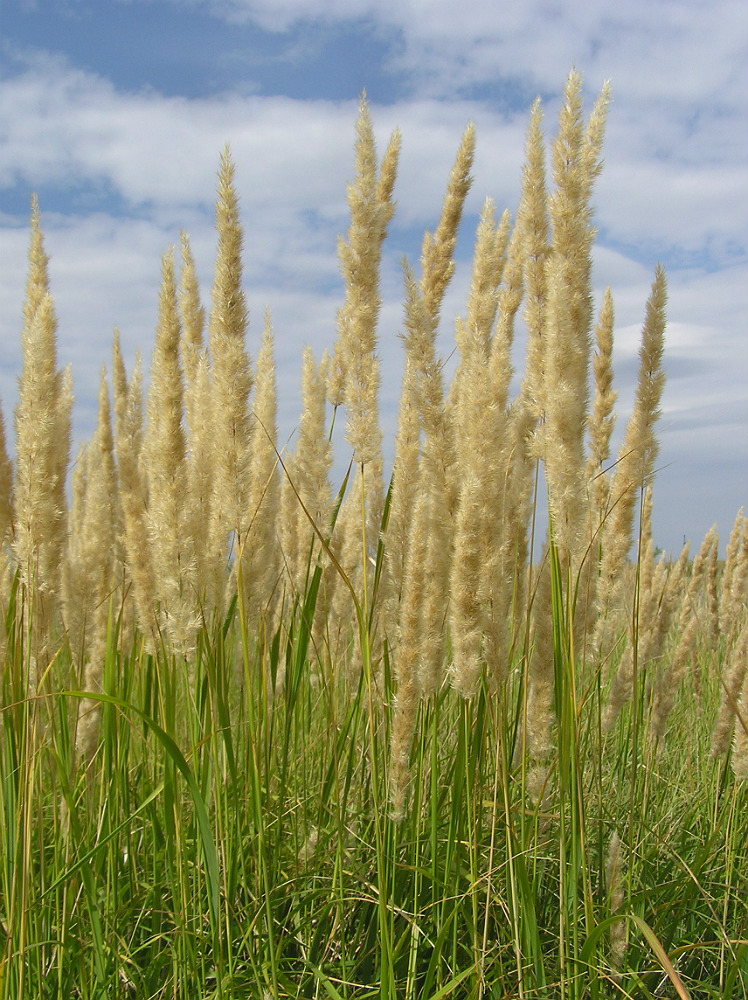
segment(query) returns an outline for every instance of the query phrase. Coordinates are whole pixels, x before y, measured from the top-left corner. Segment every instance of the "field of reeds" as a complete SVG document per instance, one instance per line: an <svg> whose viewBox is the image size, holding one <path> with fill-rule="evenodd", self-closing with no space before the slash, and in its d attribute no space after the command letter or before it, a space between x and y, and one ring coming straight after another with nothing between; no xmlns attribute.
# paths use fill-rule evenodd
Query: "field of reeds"
<svg viewBox="0 0 748 1000"><path fill-rule="evenodd" d="M147 391L140 361L128 376L115 333L110 372L102 371L97 428L91 440L71 456L72 374L58 367L55 318L38 206L33 206L13 463L0 424L0 998L51 998L333 998L748 998L748 520L739 512L722 561L714 531L675 562L656 557L651 531L666 314L665 274L658 267L642 315L640 366L632 413L613 455L612 294L594 306L591 284L592 199L606 120L607 90L585 118L579 77L572 73L548 156L539 103L531 111L520 205L513 219L486 201L477 232L469 298L455 325L457 365L449 385L435 344L473 159L474 129L463 133L434 232L425 235L418 269L404 261L403 374L393 473L385 477L378 406L379 256L393 212L399 134L378 160L365 101L357 123L349 230L337 248L346 290L329 356L303 355L303 411L292 451L278 447L272 325L269 315L253 362L241 264L242 234L229 152L221 158L216 215L218 242L210 311L202 306L188 237L164 256L158 317ZM512 335L524 322L528 349L518 392L510 399ZM332 483L332 428L343 423L348 474Z"/></svg>

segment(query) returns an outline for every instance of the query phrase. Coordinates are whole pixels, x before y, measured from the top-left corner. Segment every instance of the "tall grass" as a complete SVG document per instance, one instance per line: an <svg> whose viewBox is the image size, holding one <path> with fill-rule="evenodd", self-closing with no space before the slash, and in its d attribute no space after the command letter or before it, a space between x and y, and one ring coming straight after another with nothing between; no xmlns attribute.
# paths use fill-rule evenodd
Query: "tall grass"
<svg viewBox="0 0 748 1000"><path fill-rule="evenodd" d="M514 223L487 204L481 217L466 317L457 321L458 367L447 387L435 342L474 152L472 127L463 135L436 230L424 238L420 277L406 263L403 385L393 475L383 482L377 406L378 253L392 214L399 136L378 166L366 104L358 122L350 231L339 247L346 288L334 353L319 365L306 353L300 443L291 455L276 451L272 333L268 317L256 366L249 359L233 170L225 152L219 175L219 246L207 343L188 239L182 236L182 287L166 254L145 424L138 369L128 381L115 338L113 422L103 383L97 433L77 462L70 510L60 508L60 469L69 469L69 382L56 365L55 331L38 210L34 207L14 469L0 448L0 528L4 617L0 695L0 998L471 998L748 997L748 694L745 664L748 527L740 512L722 565L711 532L694 560L656 561L650 523L662 374L665 278L658 268L645 315L636 400L617 460L610 459L612 297L607 292L594 331L590 271L593 181L598 172L607 90L584 122L579 78L570 76L553 152L553 190L548 194L540 106L532 110L522 198ZM352 466L337 490L328 480L337 407L345 407ZM517 398L508 399L513 325L524 302L528 361ZM542 542L535 529L545 479L550 530Z"/></svg>

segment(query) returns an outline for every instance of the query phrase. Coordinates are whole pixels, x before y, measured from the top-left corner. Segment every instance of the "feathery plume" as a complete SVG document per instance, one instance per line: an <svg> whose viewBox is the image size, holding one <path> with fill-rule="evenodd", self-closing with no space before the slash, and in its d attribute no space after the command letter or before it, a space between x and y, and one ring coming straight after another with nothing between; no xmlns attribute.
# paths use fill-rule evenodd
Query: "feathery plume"
<svg viewBox="0 0 748 1000"><path fill-rule="evenodd" d="M299 495L304 505L325 537L329 532L332 509L332 494L329 477L332 461L332 448L326 429L325 396L326 355L317 367L311 348L306 347L303 354L302 385L303 410L299 423L298 439L293 468ZM294 496L292 503L294 528L298 541L298 561L293 574L298 587L303 588L308 565L315 565L314 553L319 547L316 535L305 512Z"/></svg>
<svg viewBox="0 0 748 1000"><path fill-rule="evenodd" d="M419 492L413 511L409 555L406 565L400 616L399 643L394 661L396 683L391 732L391 764L390 769L392 813L395 819L401 819L405 809L410 771L410 753L419 701L422 693L419 683L419 643L422 633L421 610L423 603L424 578L421 569L426 556L428 525L428 498L424 492Z"/></svg>
<svg viewBox="0 0 748 1000"><path fill-rule="evenodd" d="M196 394L199 361L203 351L203 334L205 323L205 311L200 301L199 289L193 256L187 234L183 232L180 235L180 242L182 265L180 280L179 301L181 324L180 354L185 386L184 390L185 412L189 437L193 437L193 428L197 421L198 405Z"/></svg>
<svg viewBox="0 0 748 1000"><path fill-rule="evenodd" d="M530 427L543 425L545 421L545 339L547 303L546 264L550 251L548 207L541 101L537 98L532 108L525 149L526 162L523 168L522 192L517 219L517 227L523 236L525 301L524 318L528 333L526 364L520 394L528 413L535 420L529 421ZM533 457L541 457L542 445L536 441Z"/></svg>
<svg viewBox="0 0 748 1000"><path fill-rule="evenodd" d="M721 686L720 704L711 740L711 756L716 757L726 753L733 734L741 696L741 692L748 674L748 619L744 618L741 629L735 642L729 651L725 661L726 665L720 678ZM748 714L741 708L741 717L744 722L748 722ZM742 700L746 702L745 693Z"/></svg>
<svg viewBox="0 0 748 1000"><path fill-rule="evenodd" d="M15 412L16 442L16 475L14 495L14 525L13 553L20 572L20 580L28 595L27 610L33 594L34 609L33 618L34 635L30 663L29 687L33 690L36 684L35 661L44 657L47 639L59 596L61 553L58 548L66 511L56 504L60 471L56 423L58 419L62 377L56 369L55 329L56 325L51 297L46 292L23 333L23 368L19 383L19 400Z"/></svg>
<svg viewBox="0 0 748 1000"><path fill-rule="evenodd" d="M270 314L266 311L261 345L257 360L253 414L252 457L250 472L250 487L248 499L250 516L248 538L242 553L242 564L246 620L251 631L256 630L262 617L272 627L275 607L279 596L280 565L276 532L280 493L277 444L277 407L272 328Z"/></svg>
<svg viewBox="0 0 748 1000"><path fill-rule="evenodd" d="M114 585L117 487L109 396L105 369L102 365L99 392L97 426L91 442L79 455L79 464L74 478L73 503L64 584L66 623L74 656L83 669L81 679L84 690L95 692L102 689L111 599ZM94 699L83 699L79 706L75 748L86 757L93 753L97 743L101 703Z"/></svg>
<svg viewBox="0 0 748 1000"><path fill-rule="evenodd" d="M518 230L514 229L508 255L509 215L505 213L498 229L493 223L493 211L490 202L479 226L467 323L457 322L457 339L461 357L455 379L462 383L452 397L456 459L461 469L458 505L454 528L454 558L451 565L450 602L454 659L451 682L465 697L475 693L480 677L488 608L493 610L496 585L495 546L500 547L502 508L496 503L497 447L505 430L507 393L512 372L510 358L514 317L521 301L522 271L517 252ZM496 329L491 339L491 327L496 319ZM503 273L507 283L500 284Z"/></svg>
<svg viewBox="0 0 748 1000"><path fill-rule="evenodd" d="M614 314L611 290L608 286L605 291L595 331L596 351L593 360L595 391L592 410L588 420L589 445L586 478L590 484L592 503L598 522L592 527L595 531L603 518L608 506L609 480L604 468L610 457L610 441L616 418L613 410L617 396L612 387L613 379L612 361Z"/></svg>
<svg viewBox="0 0 748 1000"><path fill-rule="evenodd" d="M22 338L23 365L19 385L19 400L15 414L16 442L15 532L14 549L23 585L44 596L45 609L37 605L37 622L43 631L43 617L52 615L60 592L60 575L65 543L67 503L65 485L69 460L72 393L70 370L57 371L56 335L57 322L49 290L48 259L44 250L38 204L35 196L32 200L31 235Z"/></svg>
<svg viewBox="0 0 748 1000"><path fill-rule="evenodd" d="M663 736L668 716L672 708L680 683L688 665L695 645L699 624L699 593L708 570L711 549L718 544L715 524L705 536L699 552L694 560L686 597L683 603L677 628L678 642L669 665L659 675L654 694L651 724L652 734L658 738Z"/></svg>
<svg viewBox="0 0 748 1000"><path fill-rule="evenodd" d="M731 672L728 682L730 693L740 691L739 700L735 698L733 714L735 720L734 729L732 763L733 774L740 780L748 782L748 621L744 621L734 651L735 663L743 665ZM742 674L742 679L738 681L738 674Z"/></svg>
<svg viewBox="0 0 748 1000"><path fill-rule="evenodd" d="M546 547L540 567L533 602L533 637L528 666L527 688L526 743L531 762L537 766L545 765L552 748L551 731L554 720L553 702L555 669L554 664L550 553Z"/></svg>
<svg viewBox="0 0 748 1000"><path fill-rule="evenodd" d="M584 436L587 423L592 304L591 285L591 248L594 236L590 198L593 182L599 171L597 156L602 139L605 99L602 94L595 108L595 122L584 132L582 111L581 78L574 71L568 78L559 123L559 133L553 145L554 177L557 189L550 198L549 206L552 229L552 241L547 273L547 324L545 404L547 425L545 447L546 472L554 539L569 558L574 555L583 539L585 500L585 472Z"/></svg>
<svg viewBox="0 0 748 1000"><path fill-rule="evenodd" d="M728 544L720 598L720 629L725 641L724 665L720 675L721 695L717 718L712 736L712 756L719 756L727 751L734 728L741 693L748 668L748 618L746 611L748 600L748 521L740 508ZM744 712L740 718L744 724L748 718ZM741 736L740 748L745 745Z"/></svg>
<svg viewBox="0 0 748 1000"><path fill-rule="evenodd" d="M340 370L344 373L343 396L347 417L345 438L353 451L353 461L356 466L350 490L343 503L337 523L336 546L341 567L360 595L366 614L372 599L373 573L370 561L378 545L384 506L382 443L378 405L380 377L377 349L377 325L380 308L379 275L382 244L395 209L392 198L400 147L400 132L393 133L378 172L373 128L364 94L361 101L356 129L355 158L355 181L348 186L347 198L350 211L350 223L346 242L341 236L338 243L338 255L346 292L345 302L338 315L338 336L328 380L335 381ZM351 596L347 587L337 587L334 601L334 617L341 622L352 620Z"/></svg>
<svg viewBox="0 0 748 1000"><path fill-rule="evenodd" d="M227 146L221 156L216 213L218 241L209 328L210 352L213 364L212 383L214 462L214 479L211 512L211 550L220 554L226 568L230 541L239 552L248 535L250 514L249 503L252 428L250 406L253 376L245 342L248 322L247 310L242 285L241 253L243 236L238 213L238 203L234 185L234 166ZM217 596L219 615L222 609L221 597L227 578L222 571L209 589Z"/></svg>
<svg viewBox="0 0 748 1000"><path fill-rule="evenodd" d="M346 374L344 397L347 414L346 438L353 450L353 462L367 467L367 516L369 520L370 543L374 541L380 526L383 502L381 440L378 412L378 395L380 380L376 330L381 301L379 289L379 273L382 244L395 208L392 197L400 146L399 132L393 134L378 175L373 129L365 98L361 102L357 126L355 182L348 187L348 200L351 218L347 242L341 238L338 245L338 254L346 291L345 303L339 315L339 332L335 350L343 355Z"/></svg>
<svg viewBox="0 0 748 1000"><path fill-rule="evenodd" d="M450 672L452 685L462 697L472 697L479 689L483 659L483 636L485 612L484 588L480 584L486 556L483 536L485 500L478 477L470 469L464 476L455 523L455 557L452 563L450 585L450 633L452 638L453 662Z"/></svg>
<svg viewBox="0 0 748 1000"><path fill-rule="evenodd" d="M115 424L115 452L117 460L124 527L124 535L128 574L132 582L138 621L149 651L153 654L158 647L159 633L155 610L157 597L147 519L147 500L146 487L140 468L143 417L142 394L142 368L139 355L128 388L125 408L119 425Z"/></svg>
<svg viewBox="0 0 748 1000"><path fill-rule="evenodd" d="M525 607L528 580L525 568L529 566L528 529L531 513L535 463L529 446L536 418L522 389L513 406L508 406L508 393L512 373L511 352L514 336L514 321L524 294L526 225L528 218L524 192L510 241L500 296L499 313L492 342L489 369L490 382L489 401L484 417L487 444L493 443L484 466L489 499L486 506L488 534L486 579L488 584L485 650L489 676L496 686L505 678L510 645L514 642L523 617L512 610Z"/></svg>
<svg viewBox="0 0 748 1000"><path fill-rule="evenodd" d="M658 265L647 306L639 358L639 374L633 410L627 426L610 486L610 508L602 534L602 555L598 594L599 622L598 645L603 644L607 608L631 545L636 497L653 476L658 447L655 430L665 378L662 362L665 329L666 283L664 270Z"/></svg>
<svg viewBox="0 0 748 1000"><path fill-rule="evenodd" d="M681 583L685 574L689 555L689 543L685 544L677 562L666 578L667 567L663 557L655 573L650 589L642 593L640 604L640 620L638 630L638 646L634 645L637 632L631 630L611 685L607 703L602 714L602 731L610 732L623 706L633 696L635 659L641 670L658 664L663 654L667 635L677 603L681 596Z"/></svg>
<svg viewBox="0 0 748 1000"><path fill-rule="evenodd" d="M184 654L191 649L197 627L194 542L190 534L186 456L186 443L183 422L183 385L180 358L181 327L178 308L173 248L163 256L158 322L151 364L151 377L147 403L147 421L143 443L143 460L148 498L146 522L161 619L175 648Z"/></svg>
<svg viewBox="0 0 748 1000"><path fill-rule="evenodd" d="M112 356L112 375L114 408L114 427L115 437L119 436L122 432L127 406L128 382L121 347L119 331L115 326L113 335Z"/></svg>
<svg viewBox="0 0 748 1000"><path fill-rule="evenodd" d="M740 621L748 602L748 518L743 516L743 509L741 508L736 518L726 550L726 558L720 594L720 629L729 646L736 623Z"/></svg>

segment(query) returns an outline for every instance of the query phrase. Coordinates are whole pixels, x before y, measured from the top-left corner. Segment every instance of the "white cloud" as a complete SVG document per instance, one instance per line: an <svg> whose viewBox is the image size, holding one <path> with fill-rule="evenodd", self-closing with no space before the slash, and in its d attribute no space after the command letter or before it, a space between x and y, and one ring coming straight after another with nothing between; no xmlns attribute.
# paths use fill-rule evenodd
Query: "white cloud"
<svg viewBox="0 0 748 1000"><path fill-rule="evenodd" d="M430 3L427 17L417 1L342 4L259 2L215 6L236 16L243 10L275 30L287 29L298 16L368 17L397 30L402 43L391 59L410 81L413 95L372 110L380 151L396 125L404 138L396 195L399 208L385 249L381 349L387 373L382 399L389 436L399 389L401 297L399 259L404 251L417 260L423 226L434 227L461 132L470 118L478 128L475 174L458 271L445 305L442 344L450 352L453 315L464 308L475 216L486 194L513 210L519 193L527 109L476 98L469 86L520 76L531 97L540 87L550 92L546 131L553 133L559 89L574 56L593 89L608 75L614 84L604 171L596 188L597 219L603 238L595 253L596 298L611 283L616 307L616 376L622 423L631 405L641 324L656 258L669 260L668 384L664 404L661 488L664 504L686 529L704 521L703 508L716 503L723 535L745 494L746 358L745 229L748 179L741 139L746 100L735 58L741 41L702 6L600 4L571 10L547 4L516 5L498 19L495 4ZM119 91L108 81L46 53L24 57L0 83L0 190L48 189L55 203L60 192L74 192L80 211L66 215L41 206L60 327L60 360L72 360L77 396L76 431L87 436L92 430L99 366L109 360L112 326L119 325L130 365L137 345L149 358L155 322L160 256L185 227L190 233L208 306L215 241L212 213L218 157L226 140L232 145L245 235L245 274L252 319L250 346L256 352L265 304L272 310L277 342L282 437L296 424L302 345L310 342L318 354L335 339L335 311L341 300L334 239L347 225L345 186L351 177L356 103L226 93L215 98L189 99ZM0 391L7 421L14 402L28 233L6 208L0 233ZM702 497L699 518L684 482L700 467L727 484ZM716 7L742 24L743 9L723 2ZM698 435L687 425L697 415Z"/></svg>

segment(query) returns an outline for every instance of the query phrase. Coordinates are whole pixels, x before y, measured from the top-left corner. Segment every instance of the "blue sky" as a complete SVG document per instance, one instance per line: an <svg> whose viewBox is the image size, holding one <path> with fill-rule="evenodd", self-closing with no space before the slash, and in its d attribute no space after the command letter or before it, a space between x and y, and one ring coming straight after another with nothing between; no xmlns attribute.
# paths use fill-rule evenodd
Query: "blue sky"
<svg viewBox="0 0 748 1000"><path fill-rule="evenodd" d="M38 192L58 318L59 361L73 365L76 437L92 433L99 366L109 363L112 329L118 326L130 367L138 347L147 361L153 342L161 256L185 228L192 240L206 307L212 278L215 175L222 147L229 141L236 166L245 237L245 278L251 321L249 348L256 356L265 305L271 309L276 336L282 441L294 432L302 349L309 342L317 354L333 344L341 289L334 247L347 225L345 189L352 172L352 148L359 93L366 88L381 151L396 125L404 136L394 218L383 264L380 350L385 374L381 401L386 447L391 452L401 365L401 256L417 260L423 228L435 226L451 162L468 119L477 125L477 155L455 274L443 314L441 350L451 355L454 317L464 309L475 223L486 195L513 212L518 198L527 114L536 94L544 99L546 134L553 136L561 88L572 65L583 74L588 109L605 78L613 85L602 174L596 188L595 298L610 283L616 310L616 375L620 436L632 402L639 334L655 262L665 263L669 282L667 370L654 520L657 544L677 551L685 535L697 543L715 520L724 544L739 505L748 505L748 13L745 1L634 0L497 2L492 0L0 0L0 397L9 432L15 405L31 192ZM523 367L519 332L515 365Z"/></svg>

